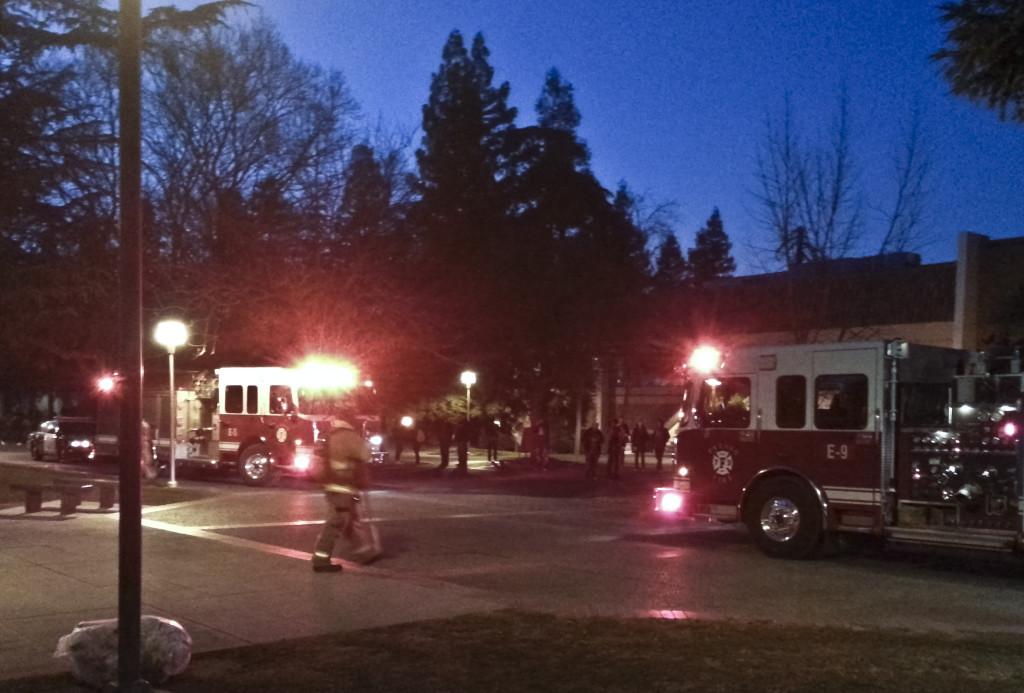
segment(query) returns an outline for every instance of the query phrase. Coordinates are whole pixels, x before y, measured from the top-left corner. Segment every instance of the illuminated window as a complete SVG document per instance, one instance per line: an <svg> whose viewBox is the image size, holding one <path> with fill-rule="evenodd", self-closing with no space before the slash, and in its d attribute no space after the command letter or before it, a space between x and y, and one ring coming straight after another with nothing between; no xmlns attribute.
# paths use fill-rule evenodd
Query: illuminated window
<svg viewBox="0 0 1024 693"><path fill-rule="evenodd" d="M290 387L281 385L270 385L270 414L288 414L292 409L292 396Z"/></svg>
<svg viewBox="0 0 1024 693"><path fill-rule="evenodd" d="M831 430L859 430L867 426L868 396L867 376L860 374L819 375L815 380L815 405L814 424L816 428Z"/></svg>
<svg viewBox="0 0 1024 693"><path fill-rule="evenodd" d="M702 386L699 407L701 425L714 428L749 428L751 417L751 384L749 378L740 377L706 379Z"/></svg>

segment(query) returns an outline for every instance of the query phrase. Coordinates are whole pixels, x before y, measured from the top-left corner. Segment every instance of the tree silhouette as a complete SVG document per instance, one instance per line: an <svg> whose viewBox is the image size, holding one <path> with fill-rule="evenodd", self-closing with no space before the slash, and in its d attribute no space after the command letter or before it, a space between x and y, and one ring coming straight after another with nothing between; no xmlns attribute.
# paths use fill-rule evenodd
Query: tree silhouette
<svg viewBox="0 0 1024 693"><path fill-rule="evenodd" d="M735 262L731 255L731 243L725 231L719 210L715 208L703 228L697 232L694 247L688 251L688 262L694 283L698 287L703 287L707 282L720 277L730 276L736 269Z"/></svg>
<svg viewBox="0 0 1024 693"><path fill-rule="evenodd" d="M996 110L1001 118L1010 118L1024 123L1024 9L1024 4L1016 0L963 0L940 5L941 19L947 25L946 46L931 56L942 64L944 73L954 93Z"/></svg>

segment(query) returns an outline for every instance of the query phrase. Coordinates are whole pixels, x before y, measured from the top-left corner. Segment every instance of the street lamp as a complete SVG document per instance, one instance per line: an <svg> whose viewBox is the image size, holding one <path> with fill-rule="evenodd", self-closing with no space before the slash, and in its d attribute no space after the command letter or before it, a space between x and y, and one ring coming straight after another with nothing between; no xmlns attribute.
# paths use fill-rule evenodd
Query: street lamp
<svg viewBox="0 0 1024 693"><path fill-rule="evenodd" d="M470 418L471 402L471 387L477 382L477 374L473 371L468 370L461 373L460 380L462 384L466 387L466 416L467 422Z"/></svg>
<svg viewBox="0 0 1024 693"><path fill-rule="evenodd" d="M185 324L177 320L163 320L157 324L154 333L154 340L167 349L169 366L169 453L170 473L169 486L176 487L176 402L174 380L174 355L176 348L185 345L188 339L188 330Z"/></svg>

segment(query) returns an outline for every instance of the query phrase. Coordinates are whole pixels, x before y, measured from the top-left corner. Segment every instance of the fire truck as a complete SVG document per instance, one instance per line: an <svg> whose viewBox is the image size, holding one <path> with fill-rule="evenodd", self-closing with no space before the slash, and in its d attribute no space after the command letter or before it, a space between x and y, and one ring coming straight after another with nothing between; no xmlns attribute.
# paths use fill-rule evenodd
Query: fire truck
<svg viewBox="0 0 1024 693"><path fill-rule="evenodd" d="M700 516L726 522L744 522L757 546L767 555L801 559L833 546L842 533L870 534L897 542L1009 552L1024 550L1024 454L1020 445L1022 374L1019 351L975 352L890 341L746 347L724 352L707 346L696 350L688 363L686 392L681 408L673 486L654 490L655 510L669 515Z"/></svg>
<svg viewBox="0 0 1024 693"><path fill-rule="evenodd" d="M151 424L156 458L165 463L170 459L170 439L171 411L175 428L175 462L177 466L234 471L248 485L267 485L281 474L305 475L311 467L315 443L326 418L322 404L317 411L312 411L300 395L302 384L297 369L274 367L224 367L212 372L186 372L179 377L185 384L175 390L175 401L169 407L170 395L167 390L145 390L143 394L143 417ZM96 448L98 456L117 456L119 417L117 402L112 399L107 406L100 407L97 418Z"/></svg>

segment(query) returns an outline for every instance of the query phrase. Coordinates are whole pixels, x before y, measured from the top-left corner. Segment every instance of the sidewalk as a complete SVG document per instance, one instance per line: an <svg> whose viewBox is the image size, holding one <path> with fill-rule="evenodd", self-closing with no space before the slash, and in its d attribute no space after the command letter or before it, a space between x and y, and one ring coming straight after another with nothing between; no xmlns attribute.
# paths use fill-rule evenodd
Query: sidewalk
<svg viewBox="0 0 1024 693"><path fill-rule="evenodd" d="M277 492L227 484L210 493L210 486L183 480L179 489L193 500L143 508L143 558L142 613L166 616L182 622L193 638L195 652L498 609L510 606L494 593L389 571L386 561L366 567L346 563L341 577L311 572L309 553L162 520L202 512L227 495ZM76 515L61 519L57 512L57 501L49 501L42 512L25 515L23 505L0 506L0 680L67 669L67 663L51 657L58 639L81 621L118 617L118 514L80 509ZM582 459L559 454L545 471L533 466L524 458L505 458L503 467L494 467L474 448L468 475L437 470L436 449L424 452L420 466L407 459L372 469L375 489L431 488L437 490L579 497L646 494L655 482L651 474L625 474L623 481L584 482ZM258 509L233 516L232 522L259 521ZM307 491L311 499L320 495L311 485Z"/></svg>
<svg viewBox="0 0 1024 693"><path fill-rule="evenodd" d="M238 539L170 532L144 515L142 613L171 617L183 624L194 639L194 652L496 609L504 606L474 590L391 575L386 569L346 564L342 577L314 573L309 569L309 554ZM0 510L0 680L34 674L67 670L67 663L51 657L59 637L69 632L79 621L116 618L118 582L117 514L91 514L85 511L61 521L52 502L47 505L52 510L25 516L21 507Z"/></svg>

